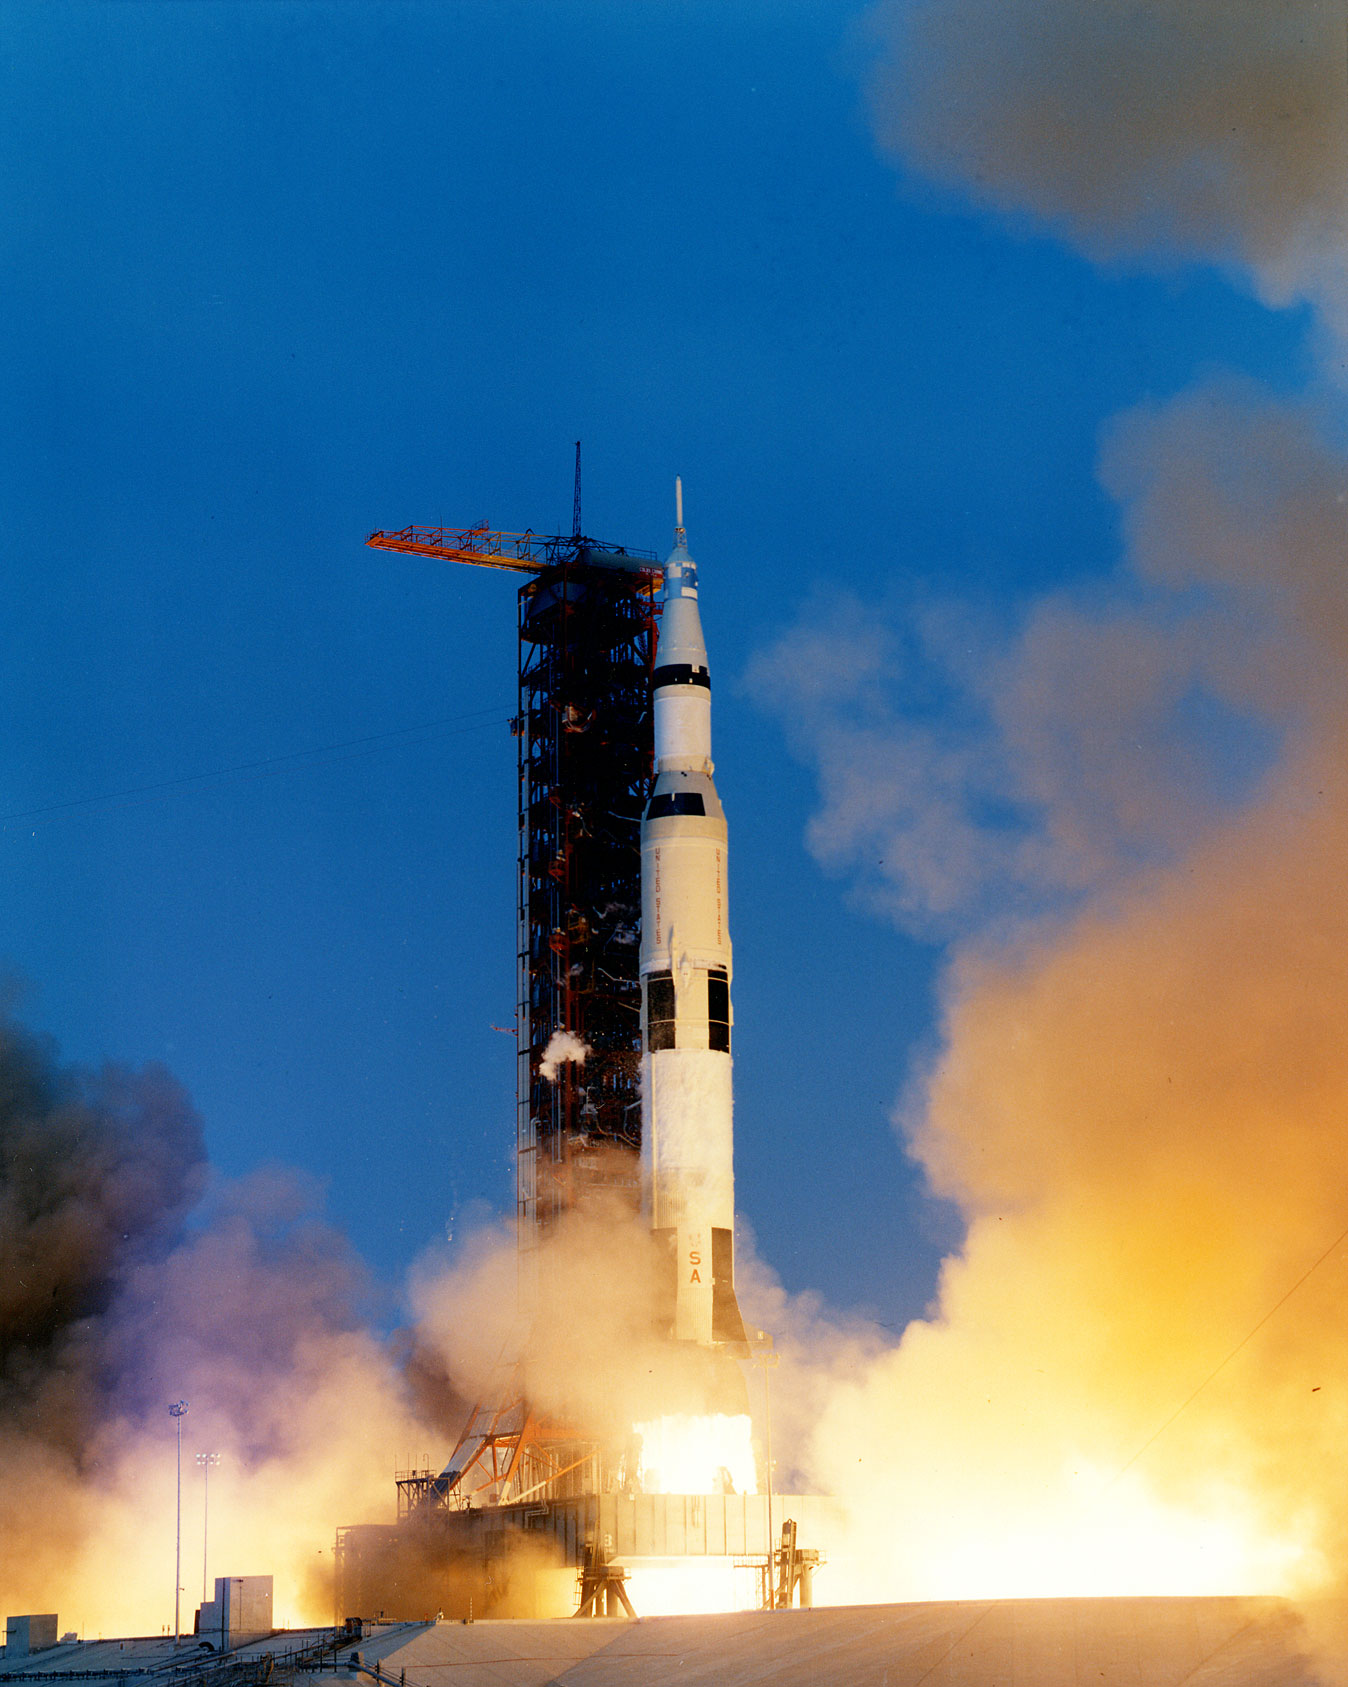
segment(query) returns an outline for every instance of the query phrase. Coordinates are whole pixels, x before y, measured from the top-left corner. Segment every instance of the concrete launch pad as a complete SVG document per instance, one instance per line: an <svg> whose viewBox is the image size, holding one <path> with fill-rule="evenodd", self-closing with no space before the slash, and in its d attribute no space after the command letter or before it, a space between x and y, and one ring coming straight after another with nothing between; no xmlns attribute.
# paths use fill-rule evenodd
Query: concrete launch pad
<svg viewBox="0 0 1348 1687"><path fill-rule="evenodd" d="M360 1644L361 1663L408 1687L743 1687L770 1682L776 1687L1067 1687L1317 1687L1323 1679L1311 1661L1301 1620L1293 1606L1277 1599L1184 1597L954 1602L617 1620L451 1623L377 1630Z"/></svg>
<svg viewBox="0 0 1348 1687"><path fill-rule="evenodd" d="M36 1655L0 1659L0 1680L127 1687L128 1677L154 1676L169 1687L255 1687L261 1683L345 1682L350 1687L762 1687L1132 1687L1324 1687L1345 1677L1318 1666L1301 1615L1289 1602L1271 1598L1122 1598L896 1604L661 1617L374 1624L360 1637L333 1631L290 1631L259 1640L223 1661L165 1637L61 1643ZM1348 1634L1348 1607L1338 1611L1337 1633Z"/></svg>

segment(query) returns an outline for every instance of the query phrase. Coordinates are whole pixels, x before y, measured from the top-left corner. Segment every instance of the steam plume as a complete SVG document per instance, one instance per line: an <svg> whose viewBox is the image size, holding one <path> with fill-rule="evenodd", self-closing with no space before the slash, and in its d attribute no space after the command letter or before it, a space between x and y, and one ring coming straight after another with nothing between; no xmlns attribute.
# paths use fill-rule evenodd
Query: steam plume
<svg viewBox="0 0 1348 1687"><path fill-rule="evenodd" d="M502 1390L522 1374L531 1404L545 1416L590 1426L618 1457L636 1422L680 1411L745 1410L742 1387L733 1365L704 1367L702 1354L682 1352L658 1334L666 1291L666 1258L629 1204L619 1202L570 1215L548 1239L533 1290L523 1310L518 1290L520 1268L512 1229L478 1231L449 1261L426 1259L414 1282L413 1303L419 1340L463 1391L480 1398ZM715 1398L729 1384L731 1400ZM513 1369L522 1358L528 1367L521 1374Z"/></svg>
<svg viewBox="0 0 1348 1687"><path fill-rule="evenodd" d="M581 1038L568 1031L560 1030L553 1033L540 1060L540 1072L549 1083L555 1080L559 1067L564 1063L570 1062L582 1065L591 1051Z"/></svg>
<svg viewBox="0 0 1348 1687"><path fill-rule="evenodd" d="M1348 221L1348 45L1342 8L1328 0L1109 0L998 0L886 0L873 16L885 49L870 84L872 111L880 143L915 174L968 193L978 204L1044 221L1097 259L1194 260L1247 269L1268 304L1311 300L1342 333L1348 323L1342 252Z"/></svg>
<svg viewBox="0 0 1348 1687"><path fill-rule="evenodd" d="M1348 1270L1348 1146L1342 1027L1348 1023L1348 900L1342 884L1348 833L1348 590L1341 537L1348 468L1314 407L1283 402L1246 384L1218 383L1119 420L1103 450L1103 477L1124 504L1131 564L1104 601L1063 595L1032 610L1019 634L981 664L957 765L981 769L1022 817L989 838L946 797L962 787L870 666L859 688L796 699L803 754L848 767L841 787L827 783L813 844L838 866L883 852L889 868L871 887L897 917L963 933L946 982L942 1053L898 1120L934 1191L964 1211L967 1240L943 1268L938 1312L909 1329L900 1347L827 1388L811 1475L849 1500L858 1541L920 1542L912 1556L868 1553L855 1573L875 1595L1285 1589L1348 1573L1348 1506L1321 1475L1348 1431L1348 1344L1340 1311ZM759 690L775 701L814 631L799 626L757 664ZM1033 889L1036 905L1009 928L979 921L987 887ZM1256 1335L1255 1326L1329 1249L1328 1257ZM967 876L932 877L936 858L966 863Z"/></svg>
<svg viewBox="0 0 1348 1687"><path fill-rule="evenodd" d="M848 1502L856 1588L889 1595L1279 1589L1343 1583L1348 1569L1348 1509L1320 1475L1348 1427L1341 1297L1348 1265L1342 1026L1348 1021L1348 909L1340 868L1348 832L1348 616L1343 519L1348 473L1336 400L1286 400L1239 378L1214 378L1166 402L1139 406L1105 430L1099 474L1124 514L1127 556L1109 585L1042 599L999 636L953 605L905 607L886 628L844 601L817 601L752 668L751 686L785 720L822 786L810 847L899 923L953 939L940 1053L907 1094L896 1121L935 1192L961 1207L967 1238L943 1269L937 1307L892 1350L827 1375L809 1474ZM1308 299L1341 330L1343 23L1339 10L1310 4L1085 5L1029 0L988 8L950 0L878 10L887 53L871 88L881 141L912 171L1052 225L1095 258L1216 262L1248 272L1269 303Z"/></svg>
<svg viewBox="0 0 1348 1687"><path fill-rule="evenodd" d="M161 1069L85 1071L61 1068L51 1047L7 1021L0 1030L0 1574L11 1609L58 1609L64 1624L89 1632L158 1632L171 1617L174 1534L174 1438L166 1404L183 1395L192 1403L184 1425L185 1539L200 1541L193 1452L202 1447L223 1455L211 1487L212 1560L226 1572L276 1574L278 1613L291 1621L331 1617L331 1542L334 1523L386 1512L394 1458L427 1438L405 1404L397 1370L362 1320L365 1278L349 1244L318 1217L318 1191L291 1172L260 1172L236 1185L210 1184L198 1121L179 1085ZM190 1546L185 1561L187 1627L193 1608Z"/></svg>

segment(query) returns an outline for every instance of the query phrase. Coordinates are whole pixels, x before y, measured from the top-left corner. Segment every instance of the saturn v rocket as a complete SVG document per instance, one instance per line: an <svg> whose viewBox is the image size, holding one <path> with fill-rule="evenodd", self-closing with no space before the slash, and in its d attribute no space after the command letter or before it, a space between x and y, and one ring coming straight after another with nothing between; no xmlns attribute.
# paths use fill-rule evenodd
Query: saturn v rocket
<svg viewBox="0 0 1348 1687"><path fill-rule="evenodd" d="M674 1275L671 1330L675 1340L709 1346L744 1344L745 1333L734 1290L733 1238L734 1216L731 1025L731 949L727 920L727 828L713 780L710 731L710 680L699 610L696 566L685 545L681 483L676 483L676 543L664 567L663 600L653 679L655 780L641 828L642 896L643 1200L650 1227L669 1249Z"/></svg>

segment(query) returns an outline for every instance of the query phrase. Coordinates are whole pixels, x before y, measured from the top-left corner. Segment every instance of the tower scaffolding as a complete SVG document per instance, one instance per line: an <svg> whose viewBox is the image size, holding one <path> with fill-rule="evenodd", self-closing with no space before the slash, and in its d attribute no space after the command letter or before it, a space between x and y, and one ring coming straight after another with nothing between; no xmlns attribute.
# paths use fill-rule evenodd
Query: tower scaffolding
<svg viewBox="0 0 1348 1687"><path fill-rule="evenodd" d="M587 1211L609 1198L634 1207L639 1203L640 1099L640 823L653 769L651 690L658 573L597 566L568 555L519 591L519 762L517 1190L522 1274L527 1297L538 1242L566 1211ZM585 1058L555 1061L543 1072L550 1044L560 1037Z"/></svg>
<svg viewBox="0 0 1348 1687"><path fill-rule="evenodd" d="M540 1238L568 1211L592 1209L605 1200L639 1203L640 1105L640 823L654 771L651 690L661 570L654 553L588 538L580 532L578 448L574 527L570 536L419 527L369 534L372 547L526 574L518 593L518 712L512 724L518 740L517 1001L517 1210L522 1305L530 1303ZM557 1035L567 1035L585 1059L561 1059L544 1075L549 1046Z"/></svg>

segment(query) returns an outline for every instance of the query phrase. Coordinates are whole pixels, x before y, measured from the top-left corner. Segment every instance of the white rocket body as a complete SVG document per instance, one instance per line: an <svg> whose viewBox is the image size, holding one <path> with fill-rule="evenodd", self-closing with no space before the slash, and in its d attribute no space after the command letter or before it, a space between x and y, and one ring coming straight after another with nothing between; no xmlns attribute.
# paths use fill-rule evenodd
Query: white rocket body
<svg viewBox="0 0 1348 1687"><path fill-rule="evenodd" d="M734 1209L730 983L731 951L727 920L727 829L713 781L710 734L710 682L698 604L696 568L685 546L680 507L675 547L666 564L653 689L656 778L642 826L642 872L643 1192L648 1221L670 1246L675 1278L672 1329L675 1339L703 1344L742 1343L745 1336L732 1285Z"/></svg>

